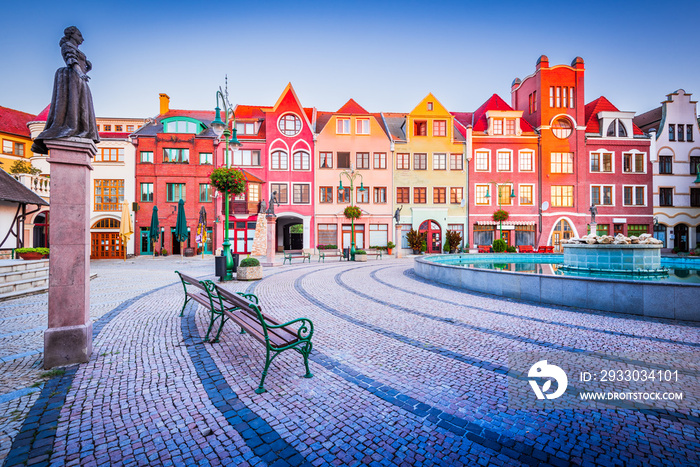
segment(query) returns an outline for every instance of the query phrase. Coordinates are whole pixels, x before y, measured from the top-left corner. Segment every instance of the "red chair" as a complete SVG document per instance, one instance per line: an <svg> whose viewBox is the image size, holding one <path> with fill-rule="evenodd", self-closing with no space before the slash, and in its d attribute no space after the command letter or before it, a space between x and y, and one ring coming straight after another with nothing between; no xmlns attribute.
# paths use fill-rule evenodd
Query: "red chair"
<svg viewBox="0 0 700 467"><path fill-rule="evenodd" d="M490 253L491 251L491 246L489 245L478 245L478 252L481 253Z"/></svg>
<svg viewBox="0 0 700 467"><path fill-rule="evenodd" d="M545 246L539 246L537 250L537 253L546 253L547 251L546 252L547 247Z"/></svg>

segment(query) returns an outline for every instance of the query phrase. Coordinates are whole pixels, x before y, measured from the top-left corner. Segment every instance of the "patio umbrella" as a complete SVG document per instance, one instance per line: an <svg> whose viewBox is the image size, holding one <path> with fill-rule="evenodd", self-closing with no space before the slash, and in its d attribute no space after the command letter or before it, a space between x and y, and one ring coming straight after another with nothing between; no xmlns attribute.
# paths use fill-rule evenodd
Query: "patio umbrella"
<svg viewBox="0 0 700 467"><path fill-rule="evenodd" d="M180 243L181 261L183 260L183 252L182 243L188 238L187 223L185 215L184 204L184 200L180 199L178 203L178 207L176 225L174 235L175 233L175 239Z"/></svg>
<svg viewBox="0 0 700 467"><path fill-rule="evenodd" d="M124 250L124 260L126 260L126 245L130 237L133 233L133 226L129 212L128 202L123 202L121 217L120 232L119 234L122 239Z"/></svg>
<svg viewBox="0 0 700 467"><path fill-rule="evenodd" d="M149 233L149 241L152 248L154 243L158 240L160 233L160 229L158 217L158 209L155 205L153 208L152 216Z"/></svg>
<svg viewBox="0 0 700 467"><path fill-rule="evenodd" d="M197 231L196 241L198 244L202 243L202 258L204 255L204 246L207 240L207 229L206 231L207 220L206 218L207 216L205 208L202 206L200 210Z"/></svg>

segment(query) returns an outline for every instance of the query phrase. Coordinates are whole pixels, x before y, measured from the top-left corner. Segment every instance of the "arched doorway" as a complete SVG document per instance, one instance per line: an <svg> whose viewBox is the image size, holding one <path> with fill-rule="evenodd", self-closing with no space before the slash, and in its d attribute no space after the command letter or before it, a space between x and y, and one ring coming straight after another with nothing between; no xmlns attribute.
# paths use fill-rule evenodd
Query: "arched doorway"
<svg viewBox="0 0 700 467"><path fill-rule="evenodd" d="M571 238L572 234L572 229L568 221L564 219L560 219L555 226L552 234L551 241L555 251L561 251L561 240Z"/></svg>
<svg viewBox="0 0 700 467"><path fill-rule="evenodd" d="M293 249L303 249L304 247L305 238L309 233L304 226L304 221L302 218L291 215L282 214L277 217L276 229L277 247L277 251Z"/></svg>
<svg viewBox="0 0 700 467"><path fill-rule="evenodd" d="M34 221L32 246L35 248L42 247L49 248L49 212L42 212L35 217Z"/></svg>
<svg viewBox="0 0 700 467"><path fill-rule="evenodd" d="M116 259L123 258L123 251L124 246L121 237L119 236L120 220L112 218L106 218L95 222L91 228L91 259Z"/></svg>
<svg viewBox="0 0 700 467"><path fill-rule="evenodd" d="M688 225L680 223L682 224L677 224L674 228L674 248L677 248L679 252L688 252L689 241L688 234Z"/></svg>
<svg viewBox="0 0 700 467"><path fill-rule="evenodd" d="M419 231L421 233L426 233L427 253L442 253L442 237L440 225L435 220L427 220L420 224Z"/></svg>

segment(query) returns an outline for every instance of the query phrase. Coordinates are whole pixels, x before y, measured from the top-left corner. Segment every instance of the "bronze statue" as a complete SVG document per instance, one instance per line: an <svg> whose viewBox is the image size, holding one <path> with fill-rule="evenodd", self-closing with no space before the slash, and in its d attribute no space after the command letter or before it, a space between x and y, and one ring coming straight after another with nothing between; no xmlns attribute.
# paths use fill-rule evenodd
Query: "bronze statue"
<svg viewBox="0 0 700 467"><path fill-rule="evenodd" d="M258 207L258 213L265 213L267 209L267 205L266 204L265 199L262 199L259 204Z"/></svg>
<svg viewBox="0 0 700 467"><path fill-rule="evenodd" d="M80 31L74 26L64 29L64 36L59 42L62 56L67 66L56 70L52 97L48 116L45 128L36 138L31 149L34 153L49 154L44 141L68 137L76 137L90 139L96 143L100 141L91 94L88 84L89 78L86 73L92 69L92 65L78 47L84 40Z"/></svg>
<svg viewBox="0 0 700 467"><path fill-rule="evenodd" d="M274 206L276 203L279 207L280 203L277 197L277 191L273 191L272 195L269 202L269 206L266 212L267 216L274 217L276 217L274 210Z"/></svg>
<svg viewBox="0 0 700 467"><path fill-rule="evenodd" d="M596 223L596 218L595 220L597 213L597 209L595 204L592 204L590 208L589 209L591 213L591 223Z"/></svg>
<svg viewBox="0 0 700 467"><path fill-rule="evenodd" d="M402 209L403 205L399 207L398 207L395 212L394 215L395 222L398 224L400 220L400 212Z"/></svg>

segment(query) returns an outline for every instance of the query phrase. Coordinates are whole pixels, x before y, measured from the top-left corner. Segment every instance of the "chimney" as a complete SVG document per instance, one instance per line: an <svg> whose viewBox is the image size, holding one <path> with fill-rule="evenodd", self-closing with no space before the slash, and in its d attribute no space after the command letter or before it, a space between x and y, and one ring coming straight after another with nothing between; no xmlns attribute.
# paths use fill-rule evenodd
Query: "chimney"
<svg viewBox="0 0 700 467"><path fill-rule="evenodd" d="M160 93L159 95L160 105L160 115L168 113L169 109L169 103L170 99L168 95L164 93Z"/></svg>

